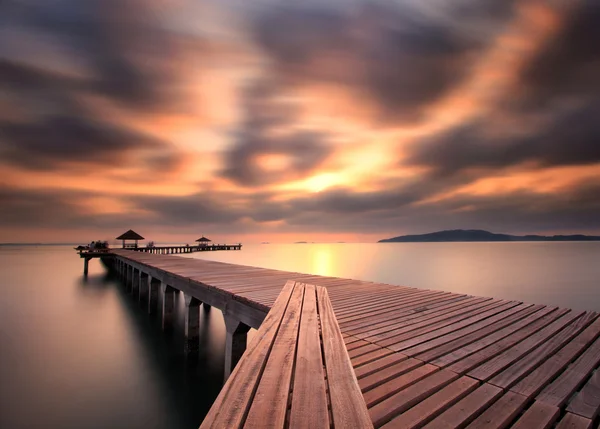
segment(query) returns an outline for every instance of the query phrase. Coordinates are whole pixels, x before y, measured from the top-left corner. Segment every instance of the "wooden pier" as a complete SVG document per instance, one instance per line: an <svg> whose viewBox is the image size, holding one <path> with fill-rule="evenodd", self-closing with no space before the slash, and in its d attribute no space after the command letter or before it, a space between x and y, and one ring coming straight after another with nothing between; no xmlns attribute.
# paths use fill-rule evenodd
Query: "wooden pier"
<svg viewBox="0 0 600 429"><path fill-rule="evenodd" d="M598 428L600 407L600 320L597 313L503 300L346 279L303 274L127 250L112 250L103 257L121 275L136 298L147 302L149 311L161 310L164 327L171 323L173 310L173 294L179 291L185 294L186 309L185 324L186 346L193 350L199 330L198 306L202 303L218 308L223 312L226 326L226 379L242 355L246 345L246 334L250 328L259 328L288 280L326 287L357 381L374 427L397 428L559 428Z"/></svg>

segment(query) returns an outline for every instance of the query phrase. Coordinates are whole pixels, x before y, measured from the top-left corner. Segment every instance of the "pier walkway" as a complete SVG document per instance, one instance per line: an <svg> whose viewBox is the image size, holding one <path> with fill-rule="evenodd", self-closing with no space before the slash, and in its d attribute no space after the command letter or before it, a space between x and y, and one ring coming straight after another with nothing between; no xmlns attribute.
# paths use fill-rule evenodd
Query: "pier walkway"
<svg viewBox="0 0 600 429"><path fill-rule="evenodd" d="M312 284L326 288L372 422L376 428L523 428L597 428L600 408L600 320L597 313L577 311L555 307L339 278L310 275L187 258L121 250L111 250L113 267L125 277L140 300L147 299L149 311L158 304L158 289L162 296L161 303L164 325L169 323L173 309L173 293L180 291L186 295L186 336L191 343L198 331L198 304L203 303L223 310L226 327L226 378L244 351L247 329L259 327L288 280Z"/></svg>

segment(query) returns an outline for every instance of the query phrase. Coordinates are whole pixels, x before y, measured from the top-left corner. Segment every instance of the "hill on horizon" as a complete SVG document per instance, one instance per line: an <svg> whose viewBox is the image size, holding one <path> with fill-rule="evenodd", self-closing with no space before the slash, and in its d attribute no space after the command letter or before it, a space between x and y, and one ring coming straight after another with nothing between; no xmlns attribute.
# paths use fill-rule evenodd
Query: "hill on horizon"
<svg viewBox="0 0 600 429"><path fill-rule="evenodd" d="M505 234L498 234L483 230L470 230L459 229L455 230L445 230L425 234L411 235L405 235L379 240L378 243L391 242L499 242L522 241L600 241L600 236L590 236L578 234L572 235L555 235L551 236L533 235L526 235L522 236Z"/></svg>

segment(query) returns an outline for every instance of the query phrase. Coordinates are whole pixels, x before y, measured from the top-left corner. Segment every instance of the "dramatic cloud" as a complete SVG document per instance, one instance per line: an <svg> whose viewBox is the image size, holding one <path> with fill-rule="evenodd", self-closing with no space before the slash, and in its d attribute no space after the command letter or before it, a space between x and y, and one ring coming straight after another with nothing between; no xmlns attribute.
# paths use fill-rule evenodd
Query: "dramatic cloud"
<svg viewBox="0 0 600 429"><path fill-rule="evenodd" d="M524 88L526 96L531 97L530 104L538 106L542 103L552 101L557 102L559 98L588 98L597 99L600 89L600 81L597 77L600 73L600 24L600 3L593 0L583 0L570 3L559 31L545 43L543 47L526 66L521 73L521 83Z"/></svg>
<svg viewBox="0 0 600 429"><path fill-rule="evenodd" d="M600 44L600 7L595 0L564 2L483 0L417 1L310 1L294 6L278 0L243 3L232 1L55 0L7 0L0 5L0 240L37 240L38 235L64 241L69 230L77 239L92 231L141 229L153 239L166 240L197 230L232 240L250 233L270 241L296 234L362 234L371 238L452 228L481 228L510 233L600 232Z"/></svg>
<svg viewBox="0 0 600 429"><path fill-rule="evenodd" d="M529 162L539 167L567 165L582 165L600 163L600 146L597 141L600 134L600 102L575 109L565 114L555 116L543 127L524 134L510 130L494 129L493 121L480 120L471 124L462 125L441 135L428 138L414 145L408 158L404 163L415 164L431 168L435 174L446 176L474 168L497 169Z"/></svg>
<svg viewBox="0 0 600 429"><path fill-rule="evenodd" d="M473 3L455 1L456 9L443 10L438 14L406 2L381 3L361 2L352 10L324 6L317 9L308 7L272 8L259 17L255 26L256 40L273 61L280 76L287 84L296 85L323 83L342 87L360 96L365 95L380 108L380 117L389 121L420 119L424 107L441 97L466 77L476 58L490 42L508 16L512 1L488 1Z"/></svg>
<svg viewBox="0 0 600 429"><path fill-rule="evenodd" d="M297 131L293 129L297 120L298 114L294 106L277 99L279 94L276 85L265 82L256 82L246 92L242 101L242 105L245 116L242 126L235 133L234 146L225 154L225 167L223 175L241 185L252 186L306 177L310 172L315 171L331 152L326 135L315 131Z"/></svg>

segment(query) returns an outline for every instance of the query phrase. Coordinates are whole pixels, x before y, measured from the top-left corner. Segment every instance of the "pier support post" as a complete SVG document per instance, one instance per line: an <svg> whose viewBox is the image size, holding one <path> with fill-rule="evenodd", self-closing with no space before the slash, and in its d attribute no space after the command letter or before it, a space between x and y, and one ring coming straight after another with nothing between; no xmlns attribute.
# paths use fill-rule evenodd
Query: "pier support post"
<svg viewBox="0 0 600 429"><path fill-rule="evenodd" d="M146 303L149 293L149 278L150 278L148 274L141 272L140 273L139 295L138 298L139 303Z"/></svg>
<svg viewBox="0 0 600 429"><path fill-rule="evenodd" d="M134 297L134 298L139 294L140 276L140 272L139 270L132 267L133 274L132 279L132 290L131 290Z"/></svg>
<svg viewBox="0 0 600 429"><path fill-rule="evenodd" d="M150 314L154 312L157 307L159 289L161 284L160 280L149 276L149 280L148 307L148 313Z"/></svg>
<svg viewBox="0 0 600 429"><path fill-rule="evenodd" d="M87 276L88 274L89 264L89 260L92 258L84 258L84 276Z"/></svg>
<svg viewBox="0 0 600 429"><path fill-rule="evenodd" d="M224 318L226 327L225 362L224 375L224 381L226 381L245 351L247 343L247 332L249 331L250 327L244 324L234 316L226 314L224 314Z"/></svg>
<svg viewBox="0 0 600 429"><path fill-rule="evenodd" d="M203 308L205 312L206 312L210 311L211 307L210 305L204 302L203 304Z"/></svg>
<svg viewBox="0 0 600 429"><path fill-rule="evenodd" d="M185 294L185 302L186 306L185 315L185 351L188 353L198 352L199 348L200 317L200 307L201 301L191 295Z"/></svg>
<svg viewBox="0 0 600 429"><path fill-rule="evenodd" d="M172 329L173 323L173 316L175 304L175 294L176 290L170 286L163 282L161 282L162 304L162 326L163 330L168 330Z"/></svg>
<svg viewBox="0 0 600 429"><path fill-rule="evenodd" d="M133 276L133 267L129 265L126 265L126 271L125 280L126 292L131 293L132 288Z"/></svg>

